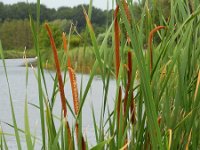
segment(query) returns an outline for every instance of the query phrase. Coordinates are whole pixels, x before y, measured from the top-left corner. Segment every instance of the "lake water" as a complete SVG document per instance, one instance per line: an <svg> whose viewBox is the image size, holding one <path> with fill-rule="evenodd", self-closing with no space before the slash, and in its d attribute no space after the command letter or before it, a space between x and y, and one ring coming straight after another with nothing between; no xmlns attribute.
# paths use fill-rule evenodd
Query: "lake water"
<svg viewBox="0 0 200 150"><path fill-rule="evenodd" d="M7 59L6 63L8 75L14 107L16 117L19 129L24 129L24 107L26 92L27 91L28 98L28 102L33 103L31 104L39 105L38 98L38 93L37 82L36 78L34 74L34 69L29 68L28 86L26 90L26 68L22 66L25 60L21 59ZM83 132L85 133L90 144L93 145L95 142L92 117L91 104L93 104L97 121L100 120L99 119L103 97L102 98L103 92L103 85L101 79L95 77L83 108ZM5 133L13 134L14 132L13 128L4 123L14 124L12 122L11 110L9 98L8 88L5 76L3 65L0 59L0 124L2 128ZM41 139L40 119L39 114L39 110L35 107L29 104L29 116L30 126L32 134L36 134L39 139ZM110 85L109 89L108 102L111 110L113 106L113 102L115 95L115 80L110 80ZM56 72L51 72L45 71L45 76L47 83L48 92L51 97L53 85L53 81L50 75L50 72L54 77ZM70 83L71 82L67 81L65 88L66 97L73 108L72 101L72 97ZM16 141L14 136L6 136L7 143L10 149L17 149ZM88 81L89 77L88 75L82 75L78 74L77 77L78 88L80 89L81 78L83 78L83 90L86 85ZM59 116L61 108L60 99L58 94L53 112L54 114ZM23 149L26 149L26 145L23 133L21 137L22 145ZM41 149L41 141L37 141L35 149ZM71 114L69 114L69 123L74 124ZM59 126L58 122L56 126Z"/></svg>

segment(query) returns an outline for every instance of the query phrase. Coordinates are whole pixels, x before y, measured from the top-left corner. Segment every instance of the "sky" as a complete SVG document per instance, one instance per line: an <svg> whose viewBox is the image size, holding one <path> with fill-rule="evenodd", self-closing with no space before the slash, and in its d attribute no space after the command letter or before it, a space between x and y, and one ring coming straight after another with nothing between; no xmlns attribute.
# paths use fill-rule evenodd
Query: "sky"
<svg viewBox="0 0 200 150"><path fill-rule="evenodd" d="M56 9L62 6L69 6L71 7L76 6L80 4L89 4L90 0L40 0L42 5L43 4L45 5L49 8L56 8ZM112 0L93 0L93 6L97 7L98 8L105 9L103 10L107 9L107 5L108 6L110 10L112 7ZM27 0L0 0L0 2L3 2L5 4L11 4L19 2L27 2ZM32 2L36 3L37 0L28 0L29 3Z"/></svg>

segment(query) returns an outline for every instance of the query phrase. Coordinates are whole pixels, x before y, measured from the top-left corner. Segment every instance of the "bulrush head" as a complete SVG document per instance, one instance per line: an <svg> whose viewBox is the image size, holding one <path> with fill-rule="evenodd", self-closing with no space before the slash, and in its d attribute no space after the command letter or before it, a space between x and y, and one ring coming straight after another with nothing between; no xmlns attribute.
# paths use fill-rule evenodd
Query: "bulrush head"
<svg viewBox="0 0 200 150"><path fill-rule="evenodd" d="M152 30L151 31L149 35L148 44L150 52L150 74L152 72L153 66L153 50L152 46L153 38L154 33L155 33L159 30L167 28L164 26L158 26L156 27Z"/></svg>
<svg viewBox="0 0 200 150"><path fill-rule="evenodd" d="M68 139L68 145L69 143L68 148L71 149L72 149L72 140L71 133L68 121L67 120L67 114L66 99L64 89L64 84L62 78L61 72L60 65L58 57L57 50L53 36L50 28L48 24L46 22L45 27L48 33L50 40L50 41L52 48L54 58L56 69L56 71L58 79L60 93L62 108L63 113L66 120L66 127Z"/></svg>
<svg viewBox="0 0 200 150"><path fill-rule="evenodd" d="M116 65L115 63L116 67L116 79L118 79L119 70L120 64L120 30L118 21L117 17L119 12L119 6L117 6L114 13L114 20L115 18L114 23L114 27L115 37L114 35L115 41L115 59Z"/></svg>

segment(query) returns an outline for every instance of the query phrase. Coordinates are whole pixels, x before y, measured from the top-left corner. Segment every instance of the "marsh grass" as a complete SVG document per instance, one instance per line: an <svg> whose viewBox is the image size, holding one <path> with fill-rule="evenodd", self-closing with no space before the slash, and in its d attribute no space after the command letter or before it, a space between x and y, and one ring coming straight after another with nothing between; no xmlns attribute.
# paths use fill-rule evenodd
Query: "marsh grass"
<svg viewBox="0 0 200 150"><path fill-rule="evenodd" d="M22 58L24 54L24 50L6 50L5 52L4 50L4 55L5 59L11 59ZM35 51L36 50L30 49L32 50L27 50L26 53L27 57L32 58L34 58L36 56Z"/></svg>
<svg viewBox="0 0 200 150"><path fill-rule="evenodd" d="M59 61L50 28L46 23L46 28L49 34L56 68L56 75L54 78L53 93L50 97L46 87L46 84L39 46L38 39L39 20L40 14L40 1L38 0L37 11L37 22L36 26L30 16L30 19L38 62L37 73L39 106L42 135L42 149L91 149L95 150L104 149L139 149L200 149L200 134L198 134L200 129L199 113L200 103L200 73L199 69L200 65L200 29L199 25L200 19L200 2L197 0L193 0L191 12L191 1L171 1L171 6L168 19L166 21L161 8L157 8L156 1L150 2L146 1L142 8L141 19L137 22L133 14L133 6L132 1L117 0L117 6L113 13L113 21L107 29L102 45L98 45L96 36L93 29L91 20L92 10L91 11L92 0L88 13L83 7L83 16L87 22L86 33L86 37L89 35L91 39L95 57L94 63L90 73L86 88L81 87L78 91L76 84L75 73L70 60L72 56L68 54L70 47L66 40L66 34L63 34L64 51L63 59ZM99 69L101 80L103 84L103 90L101 110L100 116L96 116L95 109L91 108L96 144L92 146L83 133L82 124L85 116L82 112L83 107L90 107L85 105L86 100L97 69ZM28 111L28 105L26 100L24 109L26 114L24 119L25 125L24 132L28 149L34 149L34 136L30 133ZM53 111L56 96L59 92L61 94L62 110L60 117L60 126L56 129ZM109 82L114 74L116 82L116 93L114 101L114 110L108 104ZM13 123L18 149L21 149L21 139L15 117L15 113L12 101L12 96L10 92L10 104L12 113ZM69 101L70 97L66 99L63 88L65 85L67 78L70 78L73 96L74 109L70 106ZM0 129L0 147L7 149L6 138L6 134ZM112 34L113 44L109 52L104 50L107 48L107 41L110 34ZM69 126L67 115L68 111L72 115L74 122L73 126ZM65 76L61 76L60 64L66 65L63 71ZM149 48L144 52L143 48L147 42ZM5 74L7 76L5 60L3 59ZM154 36L157 36L159 42L153 42ZM115 60L115 72L113 72L113 57ZM0 45L1 58L4 58L2 48ZM9 91L9 81L7 77L8 88ZM101 119L97 123L97 117ZM69 77L67 75L67 70L69 73Z"/></svg>

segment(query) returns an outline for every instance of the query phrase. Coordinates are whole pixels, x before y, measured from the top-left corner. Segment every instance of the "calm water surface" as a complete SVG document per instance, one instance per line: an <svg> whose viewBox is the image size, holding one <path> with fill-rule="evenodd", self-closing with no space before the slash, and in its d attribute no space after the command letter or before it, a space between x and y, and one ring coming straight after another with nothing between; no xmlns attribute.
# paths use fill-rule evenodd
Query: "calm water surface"
<svg viewBox="0 0 200 150"><path fill-rule="evenodd" d="M11 91L12 97L14 104L14 109L19 129L24 129L24 107L26 92L27 91L28 98L28 102L39 106L38 97L38 93L37 82L36 78L34 74L34 69L30 68L29 69L28 87L26 89L26 68L21 65L25 62L21 59L7 59L6 63L8 75ZM99 119L103 97L102 98L103 92L103 85L101 79L95 77L83 108L83 132L85 133L90 144L93 145L95 141L93 126L91 106L93 103L95 114L98 117L95 119L99 120ZM11 110L9 98L8 87L5 76L3 65L0 59L0 124L2 128L5 133L13 134L14 132L13 128L4 123L14 124L12 122ZM32 134L36 134L39 139L41 139L40 119L39 114L39 110L33 106L29 104L29 116L30 126ZM115 81L111 79L110 83L108 99L109 103L109 107L111 110L113 106L113 102L115 95ZM45 76L47 83L48 92L49 96L51 96L53 85L53 81L50 75L56 76L54 72L45 71ZM17 149L16 141L14 136L5 136L8 143L9 149ZM65 86L65 90L66 96L72 107L72 96L71 92L70 83L67 79L67 82ZM89 76L87 75L77 75L77 83L80 90L81 78L83 79L83 90L88 82ZM60 103L59 94L58 94L53 112L54 114L59 116L61 111ZM24 135L22 134L21 138L23 149L26 149L26 145ZM41 142L42 141L38 140L35 149L41 149ZM74 124L71 114L68 115L70 124ZM59 122L57 122L55 126L59 126Z"/></svg>

